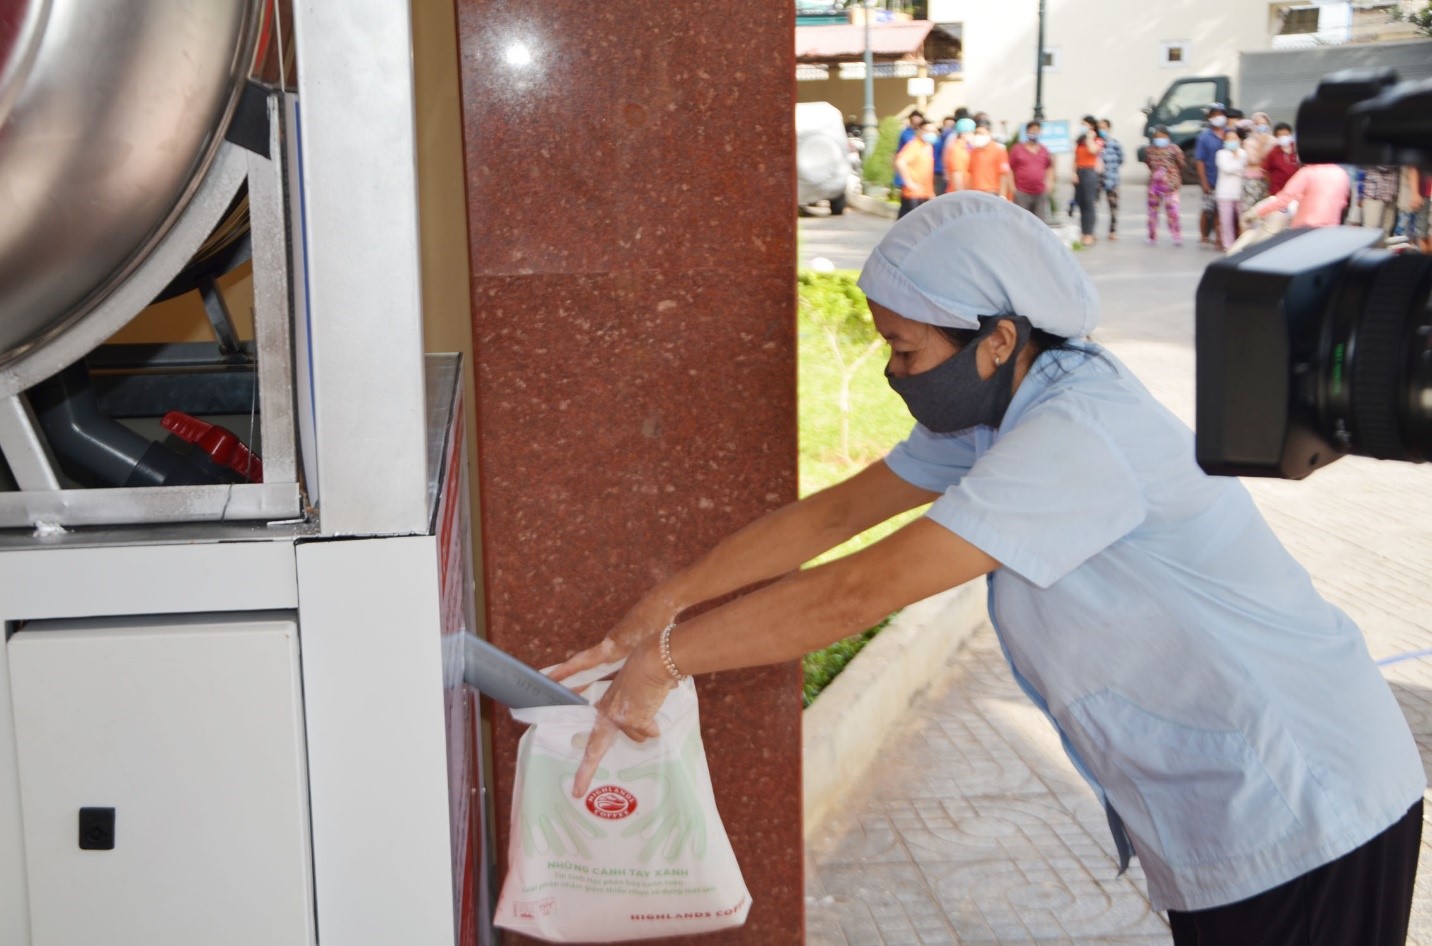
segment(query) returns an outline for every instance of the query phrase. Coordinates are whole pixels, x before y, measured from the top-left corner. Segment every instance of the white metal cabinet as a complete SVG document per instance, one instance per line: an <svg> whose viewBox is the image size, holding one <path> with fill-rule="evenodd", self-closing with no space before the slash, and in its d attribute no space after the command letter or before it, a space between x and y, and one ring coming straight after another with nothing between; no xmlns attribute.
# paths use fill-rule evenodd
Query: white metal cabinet
<svg viewBox="0 0 1432 946"><path fill-rule="evenodd" d="M315 879L322 941L337 946L452 946L455 939L451 839L436 540L428 535L300 543L297 555L302 629Z"/></svg>
<svg viewBox="0 0 1432 946"><path fill-rule="evenodd" d="M301 680L296 619L290 612L31 622L12 636L7 646L18 758L33 946L116 942L166 946L210 945L308 946L315 942ZM113 850L81 850L78 811L85 806L115 809Z"/></svg>

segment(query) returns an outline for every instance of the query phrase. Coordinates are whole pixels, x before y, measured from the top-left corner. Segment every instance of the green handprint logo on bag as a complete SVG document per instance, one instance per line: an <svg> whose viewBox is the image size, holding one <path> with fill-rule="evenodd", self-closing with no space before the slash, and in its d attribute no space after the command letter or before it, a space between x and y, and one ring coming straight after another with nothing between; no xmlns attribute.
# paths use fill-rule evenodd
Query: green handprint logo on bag
<svg viewBox="0 0 1432 946"><path fill-rule="evenodd" d="M566 787L577 771L578 762L531 752L520 767L524 773L519 822L524 855L530 856L535 853L562 855L573 854L590 859L591 853L586 841L604 838L606 834L583 817ZM539 835L547 844L545 852L538 849ZM605 778L607 770L598 768L596 777Z"/></svg>
<svg viewBox="0 0 1432 946"><path fill-rule="evenodd" d="M705 809L694 775L699 771L704 761L698 733L693 731L683 745L679 759L671 756L619 771L616 776L623 781L654 779L665 785L663 795L647 814L624 831L622 837L639 836L647 841L639 856L641 863L648 863L660 848L667 862L677 860L689 839L692 854L699 859L707 850L707 825Z"/></svg>

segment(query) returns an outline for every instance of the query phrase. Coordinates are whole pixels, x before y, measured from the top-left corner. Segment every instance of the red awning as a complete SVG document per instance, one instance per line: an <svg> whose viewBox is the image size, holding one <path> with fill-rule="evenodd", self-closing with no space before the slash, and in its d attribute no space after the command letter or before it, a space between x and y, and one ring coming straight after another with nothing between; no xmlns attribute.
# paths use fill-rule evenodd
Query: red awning
<svg viewBox="0 0 1432 946"><path fill-rule="evenodd" d="M799 26L795 27L796 57L798 61L858 60L863 56L865 45L865 29L863 25L842 24L827 26ZM894 23L871 24L870 39L873 56L885 59L898 58L919 52L934 24L928 21L906 21Z"/></svg>

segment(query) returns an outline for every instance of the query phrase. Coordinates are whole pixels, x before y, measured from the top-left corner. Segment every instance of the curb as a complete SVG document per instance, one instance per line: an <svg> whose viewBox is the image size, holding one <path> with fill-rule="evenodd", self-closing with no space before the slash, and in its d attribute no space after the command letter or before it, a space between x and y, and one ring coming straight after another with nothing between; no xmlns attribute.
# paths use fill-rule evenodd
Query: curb
<svg viewBox="0 0 1432 946"><path fill-rule="evenodd" d="M847 199L848 206L863 213L895 219L899 208L885 200L858 193L849 193Z"/></svg>
<svg viewBox="0 0 1432 946"><path fill-rule="evenodd" d="M907 607L862 650L802 714L804 831L809 838L878 756L885 739L905 717L910 706L929 691L945 683L959 662L958 652L973 631L986 621L985 582L972 581Z"/></svg>

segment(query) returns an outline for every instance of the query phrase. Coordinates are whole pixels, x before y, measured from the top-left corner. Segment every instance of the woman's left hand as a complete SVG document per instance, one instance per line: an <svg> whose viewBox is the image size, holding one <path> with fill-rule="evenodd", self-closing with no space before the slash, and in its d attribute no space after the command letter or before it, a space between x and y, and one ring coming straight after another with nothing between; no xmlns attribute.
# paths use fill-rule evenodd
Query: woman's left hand
<svg viewBox="0 0 1432 946"><path fill-rule="evenodd" d="M573 796L580 798L586 794L597 768L619 732L640 743L659 734L654 719L670 691L676 686L676 681L665 668L653 643L649 642L633 650L624 666L596 704L597 721L588 738L583 759L574 778Z"/></svg>

